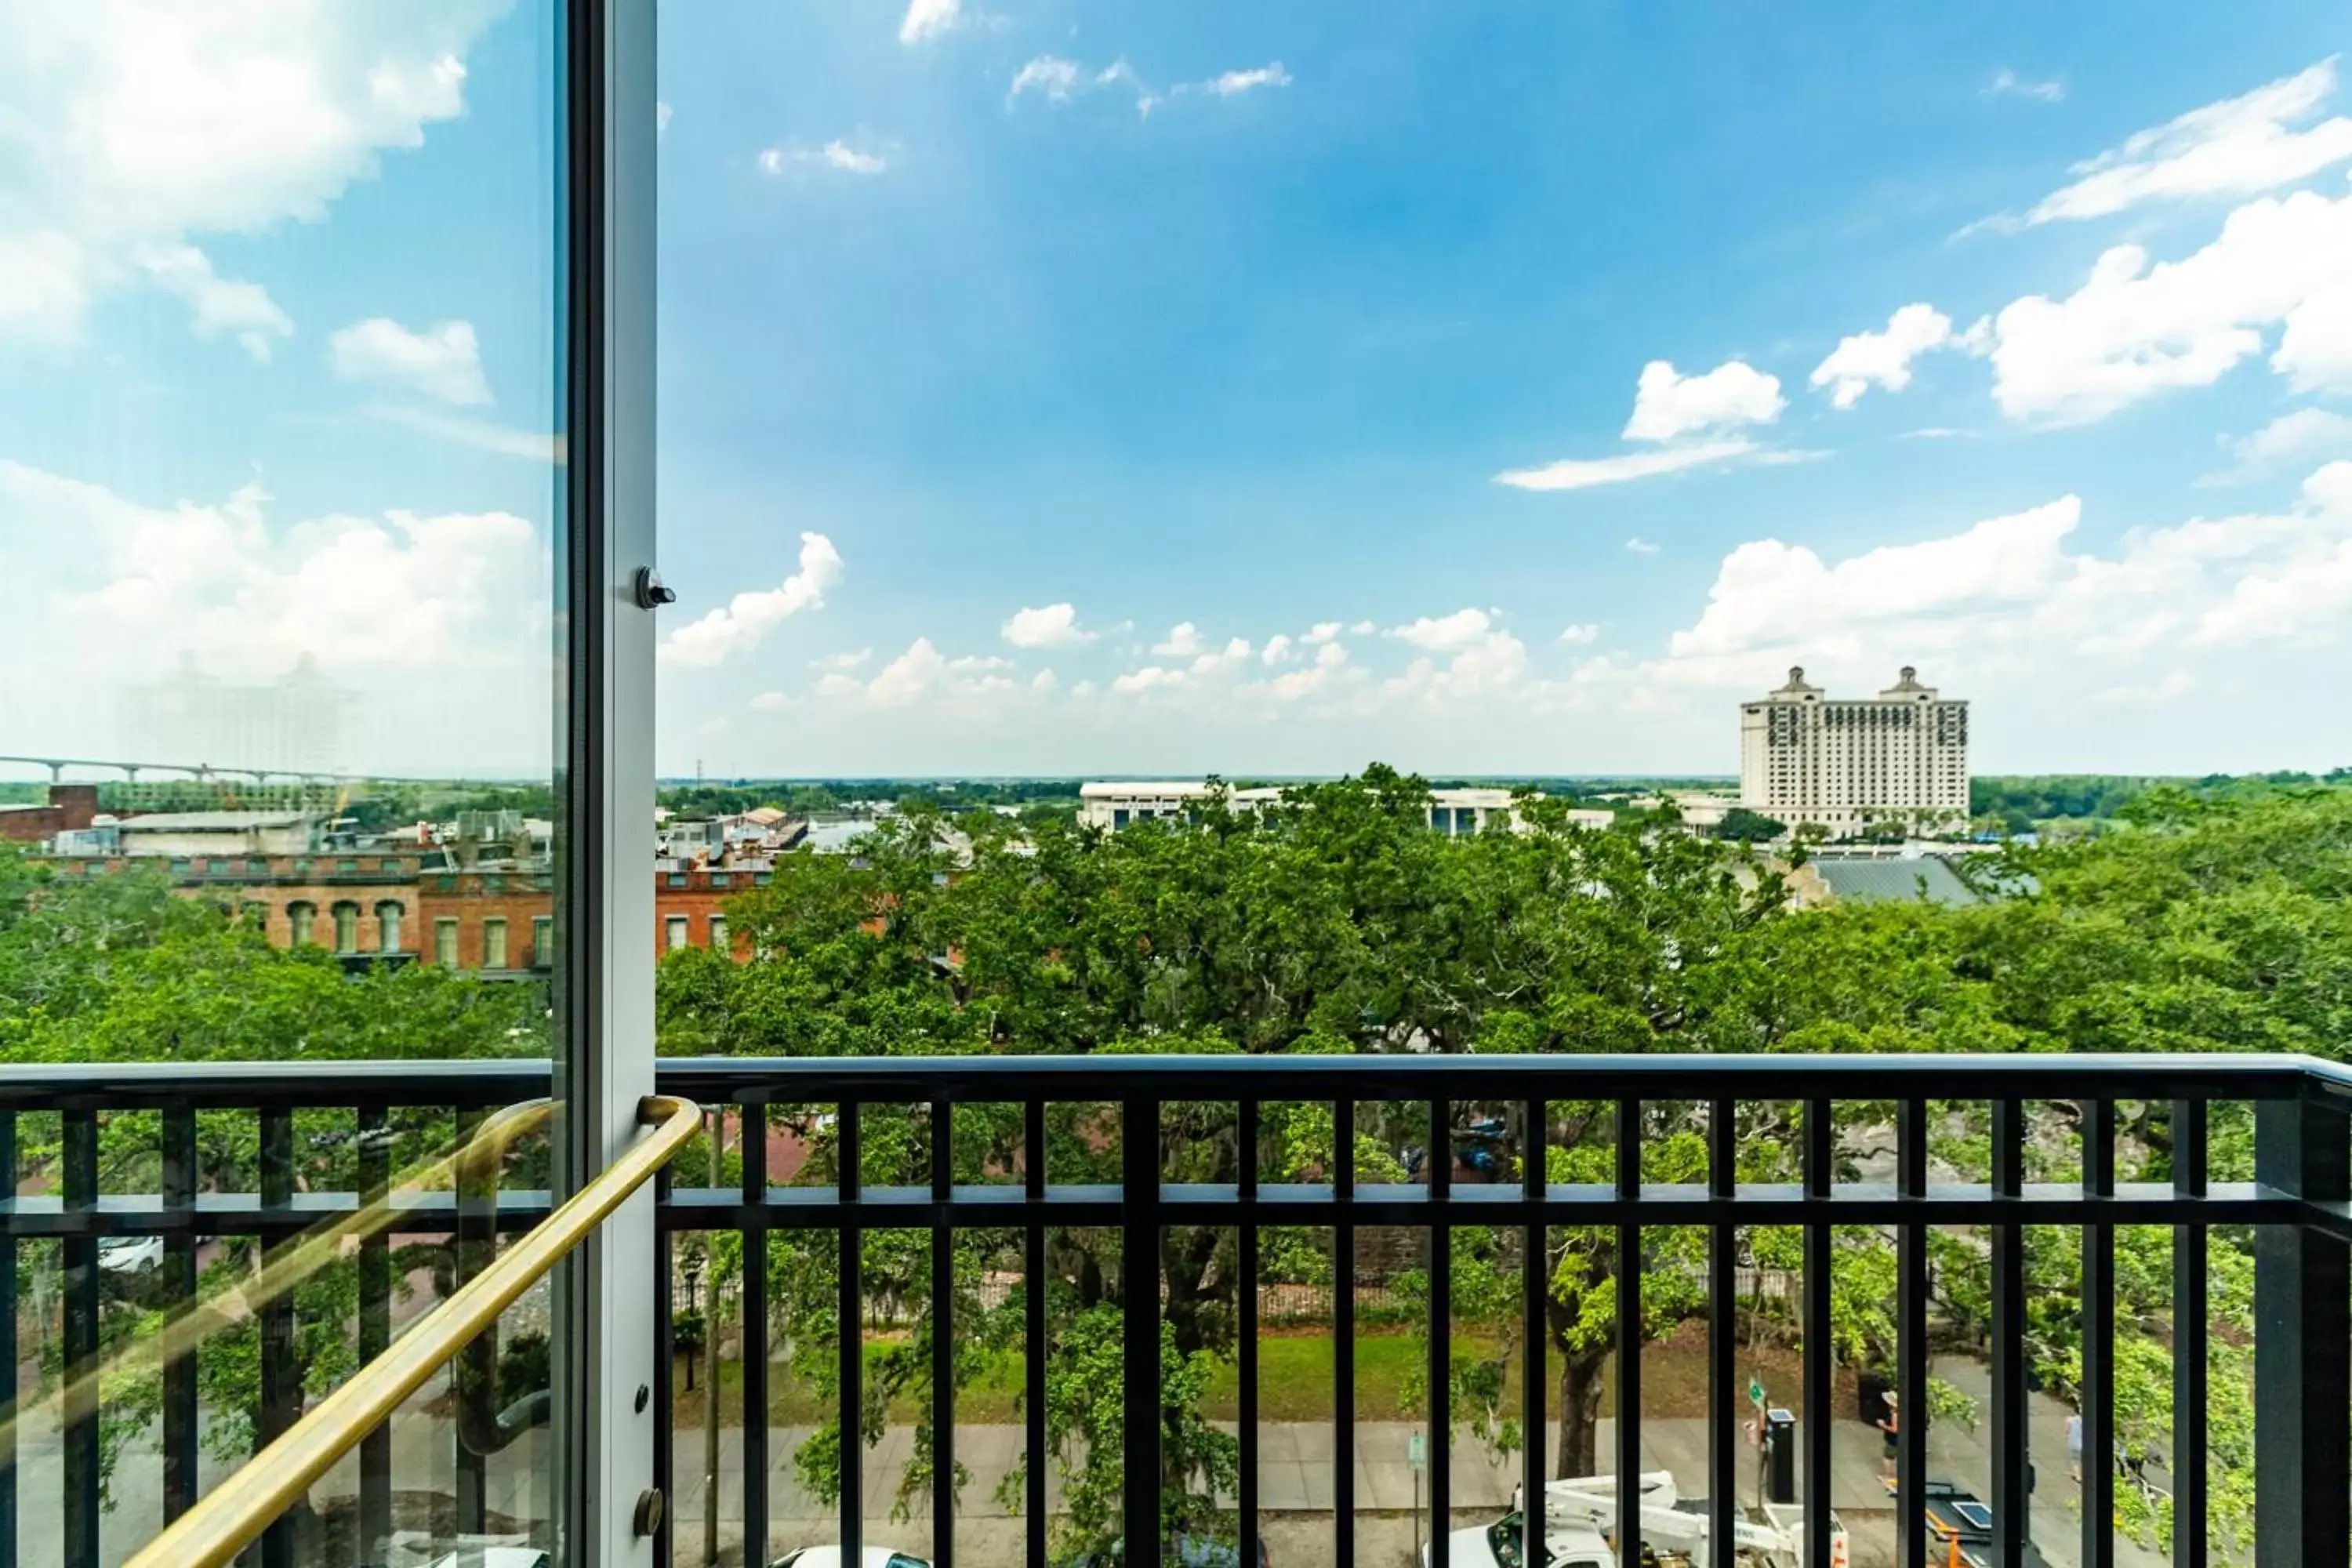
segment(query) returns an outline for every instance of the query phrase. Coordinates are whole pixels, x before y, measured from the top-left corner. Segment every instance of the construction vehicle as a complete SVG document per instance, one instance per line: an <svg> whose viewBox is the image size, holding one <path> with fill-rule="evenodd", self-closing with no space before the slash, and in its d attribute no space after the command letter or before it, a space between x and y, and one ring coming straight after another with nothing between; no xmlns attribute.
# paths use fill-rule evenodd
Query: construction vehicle
<svg viewBox="0 0 2352 1568"><path fill-rule="evenodd" d="M1642 1538L1633 1552L1621 1556L1614 1538L1620 1517L1614 1476L1571 1478L1546 1484L1544 1542L1549 1562L1539 1568L1808 1568L1803 1560L1801 1505L1766 1503L1763 1520L1735 1518L1730 1555L1718 1559L1711 1552L1711 1522L1706 1513L1685 1507L1671 1472L1661 1470L1641 1474L1638 1521ZM1516 1493L1514 1511L1490 1525L1454 1531L1449 1537L1449 1568L1524 1568L1524 1510ZM1850 1568L1851 1550L1847 1531L1832 1513L1828 1561L1816 1568Z"/></svg>

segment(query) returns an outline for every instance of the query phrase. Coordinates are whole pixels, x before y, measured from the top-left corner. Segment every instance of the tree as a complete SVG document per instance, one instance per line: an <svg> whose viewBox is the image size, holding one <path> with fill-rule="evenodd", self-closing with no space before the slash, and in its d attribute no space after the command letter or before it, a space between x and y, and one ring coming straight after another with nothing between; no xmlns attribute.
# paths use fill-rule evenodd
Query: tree
<svg viewBox="0 0 2352 1568"><path fill-rule="evenodd" d="M1782 837L1788 830L1785 823L1744 806L1732 806L1712 831L1715 837L1729 841L1747 843L1767 842Z"/></svg>

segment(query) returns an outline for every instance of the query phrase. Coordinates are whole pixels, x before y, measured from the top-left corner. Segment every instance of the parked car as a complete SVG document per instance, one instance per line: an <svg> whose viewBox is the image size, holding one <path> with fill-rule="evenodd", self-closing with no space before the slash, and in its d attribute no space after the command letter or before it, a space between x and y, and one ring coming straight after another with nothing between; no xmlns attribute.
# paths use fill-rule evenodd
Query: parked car
<svg viewBox="0 0 2352 1568"><path fill-rule="evenodd" d="M1172 1538L1162 1556L1163 1568L1244 1568L1243 1553L1235 1543L1212 1537L1184 1534ZM1124 1538L1115 1540L1106 1551L1084 1552L1062 1564L1060 1568L1124 1568ZM1262 1537L1255 1542L1255 1568L1270 1568L1270 1560Z"/></svg>
<svg viewBox="0 0 2352 1568"><path fill-rule="evenodd" d="M774 1560L769 1568L842 1568L843 1558L842 1549L838 1543L825 1543L799 1548ZM881 1546L868 1545L862 1548L859 1568L929 1568L929 1564L924 1560Z"/></svg>

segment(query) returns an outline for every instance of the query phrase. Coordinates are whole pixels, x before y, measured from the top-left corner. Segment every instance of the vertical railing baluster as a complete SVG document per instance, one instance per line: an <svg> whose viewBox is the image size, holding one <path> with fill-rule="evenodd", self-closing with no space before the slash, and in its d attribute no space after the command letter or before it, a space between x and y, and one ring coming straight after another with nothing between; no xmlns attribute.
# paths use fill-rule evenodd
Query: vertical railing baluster
<svg viewBox="0 0 2352 1568"><path fill-rule="evenodd" d="M747 1097L739 1102L740 1196L744 1207L740 1352L742 1388L741 1445L744 1558L747 1568L762 1568L769 1559L770 1357L768 1349L770 1231L767 1210L769 1117L765 1096Z"/></svg>
<svg viewBox="0 0 2352 1568"><path fill-rule="evenodd" d="M1549 1292L1548 1228L1539 1211L1528 1220L1523 1234L1522 1429L1525 1440L1522 1459L1523 1564L1538 1568L1549 1563L1545 1543L1544 1493ZM1523 1196L1532 1207L1548 1197L1549 1102L1538 1097L1524 1102L1521 1157Z"/></svg>
<svg viewBox="0 0 2352 1568"><path fill-rule="evenodd" d="M192 1222L196 1182L195 1112L191 1105L180 1103L164 1110L162 1123L161 1168L163 1207L174 1227L165 1237L163 1278L167 1321L191 1311L195 1299L196 1266ZM162 1371L160 1423L163 1446L163 1518L167 1524L184 1513L197 1499L199 1420L196 1358L192 1348L182 1348L168 1357Z"/></svg>
<svg viewBox="0 0 2352 1568"><path fill-rule="evenodd" d="M1122 1521L1126 1568L1145 1568L1164 1555L1160 1438L1161 1422L1159 1186L1160 1106L1155 1100L1129 1099L1122 1105L1121 1261L1123 1338Z"/></svg>
<svg viewBox="0 0 2352 1568"><path fill-rule="evenodd" d="M954 1237L945 1211L953 1195L954 1160L951 1104L937 1099L930 1105L931 1166L930 1191L935 1209L930 1236L930 1401L933 1549L935 1568L953 1568L955 1542L955 1425Z"/></svg>
<svg viewBox="0 0 2352 1568"><path fill-rule="evenodd" d="M1802 1177L1808 1216L1803 1234L1805 1281L1802 1330L1804 1413L1802 1426L1804 1485L1802 1563L1823 1565L1831 1561L1832 1541L1832 1234L1827 1213L1835 1178L1832 1101L1817 1098L1804 1102Z"/></svg>
<svg viewBox="0 0 2352 1568"><path fill-rule="evenodd" d="M1024 1234L1024 1558L1026 1568L1046 1568L1048 1430L1046 1418L1047 1300L1045 1205L1049 1171L1045 1102L1042 1098L1024 1104L1024 1180L1028 1222Z"/></svg>
<svg viewBox="0 0 2352 1568"><path fill-rule="evenodd" d="M392 1531L392 1422L389 1418L362 1437L359 1449L360 1489L356 1561L363 1565L382 1561ZM359 1294L358 1346L361 1365L369 1365L387 1350L391 1342L392 1236L388 1229L372 1227L360 1243L357 1263ZM360 1107L356 1117L358 1184L363 1206L389 1202L391 1142L387 1109L380 1104Z"/></svg>
<svg viewBox="0 0 2352 1568"><path fill-rule="evenodd" d="M1239 1466L1237 1510L1243 1568L1256 1568L1255 1544L1259 1537L1260 1439L1258 1415L1259 1287L1258 1228L1254 1220L1245 1216L1237 1234L1237 1372ZM1246 1209L1257 1197L1259 1106L1255 1100L1242 1100L1236 1105L1237 1194Z"/></svg>
<svg viewBox="0 0 2352 1568"><path fill-rule="evenodd" d="M21 1343L17 1292L18 1243L15 1208L17 1195L16 1112L0 1110L0 1180L5 1180L8 1216L5 1236L0 1236L0 1346L5 1346L6 1386L0 1405L0 1562L16 1562L18 1548L17 1454L16 1432L19 1411L18 1347Z"/></svg>
<svg viewBox="0 0 2352 1568"><path fill-rule="evenodd" d="M653 1415L653 1486L659 1489L663 1501L652 1533L653 1561L657 1568L671 1568L678 1490L675 1474L675 1247L674 1232L665 1221L674 1189L673 1162L662 1165L654 1177L656 1216L655 1248L653 1323L656 1349L650 1400Z"/></svg>
<svg viewBox="0 0 2352 1568"><path fill-rule="evenodd" d="M1451 1184L1450 1105L1442 1098L1429 1104L1430 1131L1426 1154L1432 1210L1429 1350L1426 1375L1429 1393L1429 1420L1425 1454L1430 1479L1430 1568L1449 1568L1451 1390L1451 1227L1448 1208Z"/></svg>
<svg viewBox="0 0 2352 1568"><path fill-rule="evenodd" d="M1334 1389L1333 1490L1335 1516L1335 1561L1339 1568L1351 1568L1354 1561L1355 1459L1354 1429L1355 1227L1352 1219L1354 1190L1354 1102L1344 1096L1334 1104L1331 1184L1334 1205L1332 1244L1333 1385Z"/></svg>
<svg viewBox="0 0 2352 1568"><path fill-rule="evenodd" d="M842 1213L838 1256L837 1339L840 1439L838 1443L839 1507L842 1564L846 1568L863 1563L863 1429L862 1237L859 1208L862 1186L859 1105L845 1098L838 1105L838 1196Z"/></svg>
<svg viewBox="0 0 2352 1568"><path fill-rule="evenodd" d="M63 1207L69 1215L81 1215L85 1223L68 1232L62 1245L64 1269L64 1394L61 1423L63 1430L64 1547L67 1568L98 1568L100 1546L100 1402L97 1370L101 1302L97 1236L88 1224L98 1205L98 1118L92 1110L68 1110L62 1116Z"/></svg>
<svg viewBox="0 0 2352 1568"><path fill-rule="evenodd" d="M2084 1224L2082 1239L2083 1328L2081 1336L2084 1452L2082 1562L2085 1568L2113 1568L2114 1487L2116 1467L2113 1406L2115 1323L2115 1237L2112 1220L2096 1207L2099 1200L2113 1198L2115 1175L2115 1104L2105 1097L2083 1101L2082 1191L2095 1207Z"/></svg>
<svg viewBox="0 0 2352 1568"><path fill-rule="evenodd" d="M1906 1564L1926 1563L1927 1394L1929 1351L1927 1336L1927 1232L1920 1209L1906 1203L1898 1236L1897 1560ZM1928 1106L1923 1097L1900 1101L1898 1111L1898 1197L1915 1203L1925 1198L1927 1169Z"/></svg>
<svg viewBox="0 0 2352 1568"><path fill-rule="evenodd" d="M1615 1238L1615 1303L1617 1324L1614 1397L1616 1497L1621 1558L1636 1560L1641 1535L1641 1403L1643 1230L1638 1215L1642 1183L1642 1109L1637 1100L1622 1099L1616 1107L1615 1188L1619 1216Z"/></svg>
<svg viewBox="0 0 2352 1568"><path fill-rule="evenodd" d="M2312 1225L2289 1223L2255 1227L2254 1294L2255 1560L2257 1568L2293 1568L2347 1561L2347 1468L2346 1410L2352 1405L2352 1378L2347 1378L2347 1262L2346 1244ZM2341 1204L2347 1195L2346 1120L2337 1103L2307 1092L2289 1100L2258 1101L2255 1145L2256 1182L2274 1194L2310 1204Z"/></svg>
<svg viewBox="0 0 2352 1568"><path fill-rule="evenodd" d="M259 1311L260 1363L259 1413L256 1438L257 1451L284 1434L300 1415L303 1394L296 1342L297 1287L290 1286L263 1304ZM259 1115L259 1203L264 1212L282 1215L293 1203L292 1111L288 1109L264 1109ZM262 1538L262 1568L293 1568L300 1549L291 1514L273 1521ZM264 1256L291 1242L291 1232L274 1240L263 1237Z"/></svg>
<svg viewBox="0 0 2352 1568"><path fill-rule="evenodd" d="M1991 1500L1996 1568L2025 1568L2031 1531L2031 1462L2028 1418L2029 1356L2022 1226L2007 1220L1991 1229ZM1991 1104L1990 1193L1996 1200L2018 1200L2022 1191L2023 1103L2004 1098Z"/></svg>
<svg viewBox="0 0 2352 1568"><path fill-rule="evenodd" d="M1711 1230L1709 1261L1707 1458L1709 1483L1709 1541L1718 1544L1710 1560L1729 1563L1737 1511L1737 1412L1734 1265L1737 1231L1727 1221L1719 1220ZM1737 1191L1734 1101L1717 1097L1709 1107L1709 1195L1720 1204L1729 1205Z"/></svg>
<svg viewBox="0 0 2352 1568"><path fill-rule="evenodd" d="M490 1263L495 1248L495 1171L485 1175L471 1158L460 1157L457 1187L455 1285L461 1287ZM467 1439L463 1417L452 1422L450 1442L454 1454L457 1529L465 1534L487 1534L488 1497L487 1456L476 1452ZM495 1364L488 1369L493 1387L467 1389L467 1380L480 1376L480 1365L461 1353L448 1372L460 1397L494 1405ZM483 1110L460 1109L456 1119L457 1145L467 1151L488 1118ZM706 1331L715 1331L715 1312L706 1312ZM493 1192L486 1198L483 1189L487 1183Z"/></svg>
<svg viewBox="0 0 2352 1568"><path fill-rule="evenodd" d="M2175 1568L2207 1568L2207 1531L2208 1236L2203 1223L2181 1223L2173 1229L2173 1281L2172 1521ZM2208 1187L2208 1113L2204 1100L2185 1100L2175 1102L2172 1113L2173 1185L2176 1198L2201 1201Z"/></svg>

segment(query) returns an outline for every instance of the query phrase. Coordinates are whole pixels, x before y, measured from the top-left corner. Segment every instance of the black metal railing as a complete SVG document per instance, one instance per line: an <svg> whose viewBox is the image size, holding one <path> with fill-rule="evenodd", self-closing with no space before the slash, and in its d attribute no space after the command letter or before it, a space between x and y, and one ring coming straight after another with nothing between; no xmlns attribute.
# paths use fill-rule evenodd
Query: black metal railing
<svg viewBox="0 0 2352 1568"><path fill-rule="evenodd" d="M960 1232L1011 1237L1021 1272L1024 1562L1048 1568L1048 1236L1076 1227L1113 1233L1122 1259L1157 1259L1164 1232L1204 1226L1232 1233L1239 1463L1231 1503L1246 1542L1258 1521L1261 1241L1276 1226L1328 1232L1333 1255L1332 1562L1354 1564L1354 1258L1360 1231L1394 1227L1427 1237L1427 1425L1450 1432L1453 1229L1485 1226L1539 1260L1559 1227L1591 1227L1638 1259L1645 1230L1688 1226L1705 1234L1709 1539L1732 1538L1739 1456L1732 1329L1737 1237L1756 1227L1796 1227L1808 1285L1831 1278L1833 1232L1869 1226L1896 1251L1894 1382L1902 1411L1927 1411L1931 1231L1980 1230L1989 1263L1991 1562L2022 1563L2029 1528L2027 1227L2079 1227L2083 1447L2095 1458L2113 1447L2116 1228L2158 1226L2172 1231L2172 1561L2207 1563L2207 1237L2249 1226L2253 1247L2254 1560L2264 1566L2347 1561L2352 1415L2352 1190L2347 1159L2352 1072L2307 1059L2260 1057L1111 1057L662 1061L658 1087L728 1114L741 1170L713 1184L691 1155L662 1180L656 1328L669 1340L679 1238L730 1233L741 1239L737 1362L740 1414L743 1562L764 1564L770 1538L771 1247L789 1243L832 1258L833 1399L850 1433L838 1446L835 1509L844 1564L860 1561L870 1502L858 1415L866 1408L862 1239L882 1230L923 1233L932 1281L952 1279ZM52 1237L61 1245L63 1493L20 1498L13 1404L0 1438L0 1558L17 1542L25 1509L56 1508L70 1568L99 1563L100 1406L87 1370L100 1356L100 1246L108 1237L162 1237L161 1305L194 1299L197 1247L215 1238L278 1243L357 1210L390 1181L389 1130L430 1110L462 1133L489 1110L548 1092L545 1062L0 1068L0 1162L20 1191L0 1208L0 1327L20 1346L19 1251ZM1112 1291L1123 1327L1120 1513L1131 1536L1161 1521L1160 1289ZM1801 1291L1802 1563L1829 1563L1832 1373L1829 1290ZM1524 1497L1542 1500L1548 1466L1545 1268L1523 1267L1517 1354ZM488 1194L403 1191L401 1234L511 1234L547 1214L547 1194L520 1184ZM194 1500L199 1414L192 1354L163 1367L161 1489L167 1519ZM929 1377L932 1563L954 1568L956 1378ZM300 1411L290 1300L263 1306L257 1430L266 1438ZM1901 1563L1928 1563L1927 1423L1901 1420L1893 1526ZM1707 1146L1703 1181L1643 1179L1643 1106L1689 1105ZM1171 1180L1162 1130L1202 1105L1238 1155L1220 1181ZM348 1189L298 1182L297 1113L346 1112L353 1149ZM1402 1124L1408 1107L1431 1151L1415 1180L1358 1180L1358 1128ZM136 1192L101 1179L101 1133L125 1113L152 1113L159 1179ZM1795 1107L1784 1179L1738 1180L1741 1108ZM1950 1105L1979 1107L1989 1134L1985 1180L1942 1180L1928 1146ZM1616 1336L1614 1473L1641 1472L1642 1335ZM394 1285L384 1236L359 1243L359 1352L388 1342ZM251 1185L227 1186L198 1160L201 1119L227 1112L252 1119ZM1327 1155L1278 1167L1262 1159L1276 1117L1302 1105L1329 1108ZM2084 1466L2081 1563L2114 1563L2113 1467ZM390 1447L379 1437L361 1454L359 1540L381 1542L392 1519ZM2080 1132L2079 1173L2036 1181L2028 1138L2054 1105ZM2117 1180L2117 1109L2168 1143L2168 1180ZM1520 1154L1468 1178L1446 1154L1466 1121L1516 1129ZM934 1289L920 1320L932 1368L954 1366L961 1306L953 1288ZM2253 1168L2213 1180L2206 1127L2221 1116L2252 1127ZM1581 1144L1599 1165L1550 1180L1559 1109L1590 1107ZM1449 1469L1442 1445L1429 1469L1432 1568L1448 1568ZM482 1467L453 1430L455 1485L479 1520ZM1643 1271L1621 1267L1610 1285L1620 1323L1641 1321ZM768 1131L791 1125L806 1159L793 1173L769 1170ZM672 1420L656 1420L656 1484L677 1498ZM1892 1140L1883 1168L1835 1142L1860 1127ZM1543 1564L1544 1508L1526 1509L1526 1563ZM656 1355L656 1410L675 1408L673 1357ZM1639 1540L1638 1496L1621 1489L1619 1540ZM657 1562L674 1559L675 1506L664 1515ZM1049 1170L1049 1133L1073 1156ZM1074 1133L1068 1108L1097 1108Z"/></svg>

